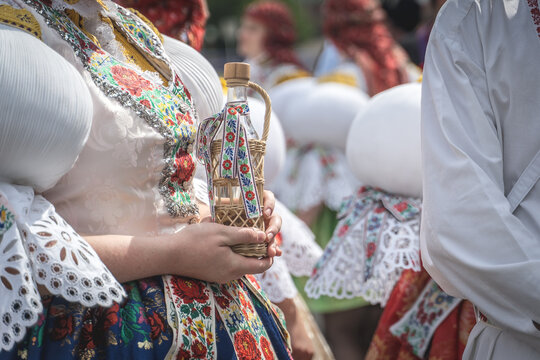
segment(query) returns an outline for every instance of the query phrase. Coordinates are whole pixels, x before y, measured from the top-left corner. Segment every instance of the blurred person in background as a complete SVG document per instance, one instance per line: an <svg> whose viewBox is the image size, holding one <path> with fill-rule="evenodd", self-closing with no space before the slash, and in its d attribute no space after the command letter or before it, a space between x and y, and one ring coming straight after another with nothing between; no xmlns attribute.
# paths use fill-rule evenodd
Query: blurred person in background
<svg viewBox="0 0 540 360"><path fill-rule="evenodd" d="M340 82L346 82L359 88L371 96L391 87L418 79L420 72L409 59L407 54L400 45L396 42L386 24L386 15L379 2L375 0L327 0L322 7L324 34L338 50L340 57L338 65L332 69L328 69L326 74L320 75L333 78Z"/></svg>
<svg viewBox="0 0 540 360"><path fill-rule="evenodd" d="M310 76L294 51L294 46L296 38L296 32L292 14L286 5L277 1L258 1L248 6L242 18L241 26L237 33L237 51L251 66L251 79L268 90L277 85L291 79Z"/></svg>

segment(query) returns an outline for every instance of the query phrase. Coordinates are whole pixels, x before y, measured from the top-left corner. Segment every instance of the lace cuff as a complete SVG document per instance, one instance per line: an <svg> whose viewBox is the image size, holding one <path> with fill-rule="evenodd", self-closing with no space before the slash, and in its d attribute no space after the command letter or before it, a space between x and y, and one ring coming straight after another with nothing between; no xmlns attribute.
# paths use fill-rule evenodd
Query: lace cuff
<svg viewBox="0 0 540 360"><path fill-rule="evenodd" d="M275 303L279 303L287 299L291 299L295 297L297 293L296 287L291 277L284 259L275 256L273 266L262 274L256 274L255 276L271 302Z"/></svg>
<svg viewBox="0 0 540 360"><path fill-rule="evenodd" d="M384 306L403 270L410 269L417 271L421 270L419 247L420 204L419 200L393 196L377 190L362 187L356 196L345 200L344 206L340 212L341 219L331 239L306 286L308 296L315 298L325 295L341 298L351 298L359 296L374 304L379 303Z"/></svg>
<svg viewBox="0 0 540 360"><path fill-rule="evenodd" d="M125 291L101 261L90 245L71 228L55 211L53 205L39 195L35 195L32 188L25 186L17 186L0 183L0 291L2 295L0 299L0 350L8 350L26 334L26 327L35 324L42 309L41 301L36 285L42 285L51 293L62 297L71 302L77 302L85 306L110 306L114 302L120 302L125 295Z"/></svg>

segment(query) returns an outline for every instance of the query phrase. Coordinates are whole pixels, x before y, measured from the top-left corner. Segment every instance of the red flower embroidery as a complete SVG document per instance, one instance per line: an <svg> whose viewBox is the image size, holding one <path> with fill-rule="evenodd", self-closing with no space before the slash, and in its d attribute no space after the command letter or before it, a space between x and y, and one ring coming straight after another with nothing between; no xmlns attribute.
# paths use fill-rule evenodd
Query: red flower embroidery
<svg viewBox="0 0 540 360"><path fill-rule="evenodd" d="M240 137L239 140L239 147L243 147L245 143L245 141L243 137Z"/></svg>
<svg viewBox="0 0 540 360"><path fill-rule="evenodd" d="M69 336L73 335L73 330L74 320L72 315L67 315L64 311L60 312L56 308L52 307L50 312L54 317L54 324L51 335L51 340L62 340Z"/></svg>
<svg viewBox="0 0 540 360"><path fill-rule="evenodd" d="M223 162L223 166L225 170L230 170L232 167L232 162L230 160L226 160Z"/></svg>
<svg viewBox="0 0 540 360"><path fill-rule="evenodd" d="M240 167L240 171L244 174L248 173L250 170L250 169L249 165L245 164L242 164Z"/></svg>
<svg viewBox="0 0 540 360"><path fill-rule="evenodd" d="M385 210L386 209L382 206L377 207L374 211L374 212L378 214L380 213L383 213Z"/></svg>
<svg viewBox="0 0 540 360"><path fill-rule="evenodd" d="M341 237L345 235L349 229L349 226L345 224L341 227L340 228L338 231L338 237Z"/></svg>
<svg viewBox="0 0 540 360"><path fill-rule="evenodd" d="M84 321L80 337L80 345L82 349L93 349L97 346L96 345L94 341L94 329L93 324L91 319L88 319Z"/></svg>
<svg viewBox="0 0 540 360"><path fill-rule="evenodd" d="M261 349L264 357L264 360L272 360L274 359L274 355L269 341L264 337L263 336L260 340Z"/></svg>
<svg viewBox="0 0 540 360"><path fill-rule="evenodd" d="M183 114L182 114L178 112L175 115L176 121L177 119L177 124L181 124L182 121L184 121L191 125L193 124L193 121L189 113Z"/></svg>
<svg viewBox="0 0 540 360"><path fill-rule="evenodd" d="M189 304L195 301L201 303L205 303L209 298L205 291L204 292L205 288L202 282L195 280L184 279L179 277L174 277L173 283L173 293L184 301L184 303Z"/></svg>
<svg viewBox="0 0 540 360"><path fill-rule="evenodd" d="M259 360L261 359L256 340L250 332L246 330L240 330L234 337L234 347L236 351L239 360Z"/></svg>
<svg viewBox="0 0 540 360"><path fill-rule="evenodd" d="M394 207L397 211L402 212L408 208L408 204L405 202L401 202L395 205L394 206Z"/></svg>
<svg viewBox="0 0 540 360"><path fill-rule="evenodd" d="M237 113L238 112L234 109L236 108L232 108L232 107L228 109L228 113L231 115L236 115Z"/></svg>
<svg viewBox="0 0 540 360"><path fill-rule="evenodd" d="M165 324L161 316L156 312L155 312L150 316L148 318L148 322L151 328L151 332L150 337L153 340L157 339L160 335L165 329Z"/></svg>
<svg viewBox="0 0 540 360"><path fill-rule="evenodd" d="M229 299L220 296L216 296L215 298L218 305L222 308L228 308L230 304L230 303Z"/></svg>
<svg viewBox="0 0 540 360"><path fill-rule="evenodd" d="M111 72L114 79L118 84L122 88L128 91L132 95L137 96L141 96L143 90L148 90L152 89L152 83L136 73L136 72L128 68L118 65L114 65L116 66L111 67Z"/></svg>
<svg viewBox="0 0 540 360"><path fill-rule="evenodd" d="M208 306L206 306L202 308L202 311L205 316L209 317L211 314L211 308Z"/></svg>
<svg viewBox="0 0 540 360"><path fill-rule="evenodd" d="M368 258L372 257L376 249L376 244L374 243L369 243L367 246L367 256Z"/></svg>
<svg viewBox="0 0 540 360"><path fill-rule="evenodd" d="M194 359L204 359L206 358L207 350L204 344L199 341L200 340L195 340L192 345L191 347L192 357Z"/></svg>
<svg viewBox="0 0 540 360"><path fill-rule="evenodd" d="M192 176L195 170L195 164L190 154L183 150L184 149L179 149L175 156L175 166L176 170L171 177L171 181L177 183L182 186L183 183L189 180Z"/></svg>
<svg viewBox="0 0 540 360"><path fill-rule="evenodd" d="M247 191L245 197L246 195L247 200L251 201L255 199L255 195L253 191Z"/></svg>
<svg viewBox="0 0 540 360"><path fill-rule="evenodd" d="M151 104L149 100L145 99L144 99L140 101L140 105L141 104L148 108L149 109L151 109Z"/></svg>
<svg viewBox="0 0 540 360"><path fill-rule="evenodd" d="M177 360L190 360L191 358L191 354L190 352L185 350L186 349L180 349L179 354L178 352Z"/></svg>
<svg viewBox="0 0 540 360"><path fill-rule="evenodd" d="M228 132L225 137L227 142L233 142L235 139L235 134L232 132Z"/></svg>
<svg viewBox="0 0 540 360"><path fill-rule="evenodd" d="M238 105L240 106L236 106L235 109L239 114L243 114L243 110L242 106Z"/></svg>

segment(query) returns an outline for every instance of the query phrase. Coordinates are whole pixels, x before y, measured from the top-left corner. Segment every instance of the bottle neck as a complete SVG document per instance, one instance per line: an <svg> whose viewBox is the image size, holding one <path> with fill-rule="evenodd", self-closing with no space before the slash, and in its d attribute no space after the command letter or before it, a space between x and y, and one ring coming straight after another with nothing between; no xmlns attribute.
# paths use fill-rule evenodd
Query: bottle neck
<svg viewBox="0 0 540 360"><path fill-rule="evenodd" d="M228 88L227 95L227 101L228 103L233 102L246 102L247 100L247 87L243 86L235 86L237 87L232 87Z"/></svg>

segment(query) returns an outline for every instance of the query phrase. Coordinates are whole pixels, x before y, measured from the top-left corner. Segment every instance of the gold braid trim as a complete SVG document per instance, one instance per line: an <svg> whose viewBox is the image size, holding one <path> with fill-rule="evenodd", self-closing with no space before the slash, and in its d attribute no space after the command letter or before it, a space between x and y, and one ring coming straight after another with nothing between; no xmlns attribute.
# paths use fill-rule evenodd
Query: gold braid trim
<svg viewBox="0 0 540 360"><path fill-rule="evenodd" d="M162 44L164 40L162 35L152 22L141 13L137 10L133 8L128 8L129 12L130 11L140 18L145 24L149 26L154 33L158 36L159 40L160 40Z"/></svg>
<svg viewBox="0 0 540 360"><path fill-rule="evenodd" d="M318 82L321 83L327 83L331 82L343 84L355 87L359 86L358 85L354 76L343 73L338 72L334 72L327 75L324 75L318 78Z"/></svg>
<svg viewBox="0 0 540 360"><path fill-rule="evenodd" d="M93 42L99 46L100 46L98 39L92 34L85 29L84 24L84 19L79 13L72 9L65 9L64 12L80 30L84 32L86 36L88 36Z"/></svg>
<svg viewBox="0 0 540 360"><path fill-rule="evenodd" d="M283 83L290 80L301 78L310 77L310 75L307 71L301 70L299 70L293 73L287 74L278 78L275 84L276 85Z"/></svg>
<svg viewBox="0 0 540 360"><path fill-rule="evenodd" d="M25 31L36 37L41 40L42 39L42 35L40 26L38 22L31 12L25 9L17 9L8 5L0 5L0 23L20 29Z"/></svg>

